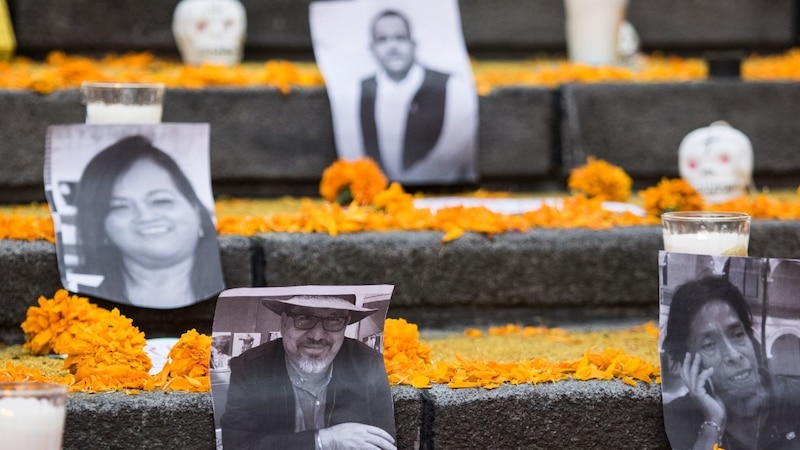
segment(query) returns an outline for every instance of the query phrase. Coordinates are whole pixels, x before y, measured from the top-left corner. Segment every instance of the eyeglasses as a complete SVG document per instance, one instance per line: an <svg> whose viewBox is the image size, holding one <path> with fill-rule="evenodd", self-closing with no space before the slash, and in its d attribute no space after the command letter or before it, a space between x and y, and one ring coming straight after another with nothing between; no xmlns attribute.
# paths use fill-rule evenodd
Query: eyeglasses
<svg viewBox="0 0 800 450"><path fill-rule="evenodd" d="M334 332L341 331L346 326L349 321L349 316L341 316L323 317L306 314L297 314L287 313L288 316L292 318L295 328L302 330L308 330L313 329L321 320L325 331Z"/></svg>

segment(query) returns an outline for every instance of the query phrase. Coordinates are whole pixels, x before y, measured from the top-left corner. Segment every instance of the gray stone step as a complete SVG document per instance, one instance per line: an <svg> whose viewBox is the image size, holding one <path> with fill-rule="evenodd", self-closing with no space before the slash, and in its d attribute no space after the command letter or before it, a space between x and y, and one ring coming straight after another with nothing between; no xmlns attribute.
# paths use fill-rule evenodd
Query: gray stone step
<svg viewBox="0 0 800 450"><path fill-rule="evenodd" d="M567 381L534 385L504 385L497 389L450 389L443 385L435 385L430 390L419 390L406 386L392 387L397 428L397 443L400 450L441 448L465 450L522 448L547 450L609 448L624 450L668 450L669 446L664 429L661 405L661 388L657 385L628 386L618 381ZM214 425L211 395L158 391L127 395L123 393L69 394L64 441L64 450L84 450L88 448L170 450L181 449L214 450Z"/></svg>
<svg viewBox="0 0 800 450"><path fill-rule="evenodd" d="M165 95L163 121L168 122L209 122L211 127L211 173L215 195L261 196L302 195L318 196L320 175L336 158L330 109L325 88L295 89L287 96L272 88L248 89L168 89ZM504 88L480 100L480 171L488 183L495 182L500 189L507 189L520 183L530 188L545 184L562 185L553 181L553 165L551 154L554 143L555 94L547 88ZM0 135L5 136L0 145L0 159L8 162L0 166L0 202L44 201L43 178L45 135L47 125L63 123L79 123L85 120L78 90L65 90L46 95L25 91L0 91Z"/></svg>
<svg viewBox="0 0 800 450"><path fill-rule="evenodd" d="M377 232L345 234L334 237L323 234L265 234L254 237L224 236L219 237L226 287L313 285L395 284L389 317L404 318L425 328L457 327L518 322L533 324L543 318L550 324L576 323L589 320L657 320L658 287L657 252L662 247L660 226L639 226L597 231L585 229L538 229L523 233L508 233L490 237L471 233L444 245L439 232ZM40 295L50 298L60 286L54 245L43 241L0 241L0 270L6 281L0 285L0 342L21 342L24 338L20 326L28 307L35 305ZM165 311L127 307L94 299L100 306L118 307L149 337L178 336L190 328L210 334L215 304L214 299L181 309ZM800 259L800 221L754 221L751 232L750 255Z"/></svg>
<svg viewBox="0 0 800 450"><path fill-rule="evenodd" d="M451 389L443 385L435 385L430 390L420 390L405 386L392 387L398 449L456 448L462 450L497 448L516 448L558 450L567 448L663 449L669 449L661 409L661 389L657 384L630 386L618 381L564 381L534 385L505 385L493 390L477 389ZM89 394L68 394L67 419L64 435L64 450L107 449L123 450L134 449L166 450L185 449L199 450L214 449L214 421L211 394L154 391L130 395L120 392Z"/></svg>
<svg viewBox="0 0 800 450"><path fill-rule="evenodd" d="M800 178L800 154L796 150L796 127L792 122L800 113L800 83L779 83L714 81L701 83L572 84L563 88L564 129L562 146L566 171L585 163L587 155L592 155L623 167L634 178L655 184L661 177L678 177L677 149L685 135L697 128L706 126L716 120L724 120L750 137L754 153L754 175L757 186L796 186Z"/></svg>
<svg viewBox="0 0 800 450"><path fill-rule="evenodd" d="M21 54L43 54L53 49L79 53L97 53L148 50L163 54L178 55L171 31L172 14L178 2L174 0L8 0ZM643 48L648 51L699 52L724 49L773 51L790 47L798 42L796 30L796 2L792 0L773 0L767 4L758 0L731 0L711 3L703 0L686 0L678 3L668 0L630 0L627 17L640 34ZM556 0L506 0L500 3L492 0L466 0L460 2L463 32L468 49L473 56L535 55L544 52L564 54L566 50L563 1ZM279 56L312 57L307 0L242 0L248 15L248 25L245 58L258 58Z"/></svg>
<svg viewBox="0 0 800 450"><path fill-rule="evenodd" d="M800 116L800 84L787 82L747 82L712 80L692 83L628 83L570 84L556 90L539 87L516 87L497 89L480 100L479 153L480 186L487 189L523 191L565 191L567 174L592 155L622 167L634 180L635 190L652 186L663 177L678 177L677 148L686 133L722 119L749 136L754 148L754 176L757 187L796 187L800 178L800 155L796 149L796 118ZM272 88L216 89L167 89L164 108L164 122L209 122L211 127L211 174L214 194L241 196L317 195L321 172L336 159L329 103L324 88L296 89L286 96ZM45 129L51 124L83 122L84 114L77 90L60 91L44 96L29 91L0 91L0 135L4 137L0 145L0 202L13 203L44 200L43 177Z"/></svg>

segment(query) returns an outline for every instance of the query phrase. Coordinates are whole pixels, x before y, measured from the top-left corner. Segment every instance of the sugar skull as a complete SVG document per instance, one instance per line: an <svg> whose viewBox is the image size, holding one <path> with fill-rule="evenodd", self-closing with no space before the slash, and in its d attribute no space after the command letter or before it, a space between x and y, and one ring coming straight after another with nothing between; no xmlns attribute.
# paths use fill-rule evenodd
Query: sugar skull
<svg viewBox="0 0 800 450"><path fill-rule="evenodd" d="M692 185L703 197L708 204L720 203L743 195L752 184L753 154L751 142L746 135L723 121L717 121L707 127L696 129L685 136L679 147L679 175Z"/></svg>
<svg viewBox="0 0 800 450"><path fill-rule="evenodd" d="M232 66L241 62L246 32L246 12L239 0L181 0L174 11L172 27L174 36L183 60L186 64L199 65L206 63Z"/></svg>

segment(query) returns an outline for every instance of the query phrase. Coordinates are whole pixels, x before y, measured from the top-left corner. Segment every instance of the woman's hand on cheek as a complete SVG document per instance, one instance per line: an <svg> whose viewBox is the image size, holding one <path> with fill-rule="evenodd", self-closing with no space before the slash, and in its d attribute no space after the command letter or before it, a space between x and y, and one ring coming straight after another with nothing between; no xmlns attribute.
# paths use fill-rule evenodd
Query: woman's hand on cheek
<svg viewBox="0 0 800 450"><path fill-rule="evenodd" d="M713 394L707 387L710 378L714 372L713 367L708 368L701 370L702 364L702 357L699 353L694 355L687 353L681 367L681 377L689 391L689 395L698 403L704 414L705 420L713 422L721 427L724 426L726 415L725 406L720 398Z"/></svg>

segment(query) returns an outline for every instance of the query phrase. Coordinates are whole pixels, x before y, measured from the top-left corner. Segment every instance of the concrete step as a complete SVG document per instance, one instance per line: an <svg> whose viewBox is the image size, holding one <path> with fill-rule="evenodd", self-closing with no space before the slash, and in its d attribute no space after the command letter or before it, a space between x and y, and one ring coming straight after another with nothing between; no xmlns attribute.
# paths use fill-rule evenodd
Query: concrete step
<svg viewBox="0 0 800 450"><path fill-rule="evenodd" d="M419 390L406 386L392 386L399 449L532 449L551 450L574 449L667 450L669 446L663 424L660 385L642 385L632 387L618 381L566 381L539 385L505 385L493 390L475 388L451 389L443 385L435 385L430 390ZM119 392L91 394L70 394L68 398L64 450L83 450L87 448L173 450L177 449L210 450L215 449L212 395L157 391L129 395Z"/></svg>
<svg viewBox="0 0 800 450"><path fill-rule="evenodd" d="M700 83L577 84L563 88L562 148L565 170L584 164L589 154L619 165L641 183L653 185L662 177L678 177L677 149L682 139L691 131L717 120L724 120L750 137L754 154L754 178L758 187L796 186L800 180L800 155L795 151L796 129L781 116L788 113L795 117L800 113L800 83L778 83L713 81Z"/></svg>
<svg viewBox="0 0 800 450"><path fill-rule="evenodd" d="M215 195L254 196L303 195L318 196L318 185L323 170L336 160L331 114L326 89L295 89L288 95L281 94L276 88L253 89L168 89L164 102L163 122L208 122L211 126L211 174ZM555 94L546 88L511 88L500 90L480 100L480 170L486 181L496 180L505 188L519 182L531 189L554 180L551 154L555 137ZM0 159L9 162L0 166L0 202L44 201L43 172L46 127L52 124L84 122L84 112L78 90L65 90L46 95L23 91L0 91L0 135L5 136L0 145ZM559 182L550 189L564 184Z"/></svg>
<svg viewBox="0 0 800 450"><path fill-rule="evenodd" d="M717 120L724 120L750 137L754 150L754 176L757 187L796 187L800 178L800 153L796 152L796 118L800 116L800 84L784 82L745 82L714 80L691 83L628 83L570 84L554 90L542 87L514 87L498 89L480 99L479 152L480 187L492 190L536 191L564 191L569 172L593 155L623 168L633 179L636 190L652 186L663 177L678 177L677 150L681 140L693 129L704 127ZM164 108L164 122L209 122L211 127L211 178L215 195L251 196L316 195L322 171L336 159L330 109L325 88L296 89L286 96L272 88L218 89L167 89ZM83 122L85 113L76 89L41 95L29 91L0 91L0 159L0 202L13 203L44 200L43 175L45 132L48 125Z"/></svg>
<svg viewBox="0 0 800 450"><path fill-rule="evenodd" d="M60 49L72 53L98 53L148 50L167 55L178 56L171 30L172 15L178 0L8 0L20 54L41 55L53 49ZM629 1L627 17L637 30L644 50L695 53L714 50L769 51L787 48L799 42L796 27L796 2L792 0L773 0L767 4L758 0L732 0L710 3L703 0L686 0L677 4L669 0ZM564 54L566 50L564 5L560 0L506 0L499 4L492 0L466 0L459 3L466 46L473 56L534 55L544 53ZM313 57L308 18L309 0L242 0L248 19L245 58L258 59L268 57Z"/></svg>
<svg viewBox="0 0 800 450"><path fill-rule="evenodd" d="M264 234L253 237L223 236L219 238L226 287L313 285L395 284L389 317L404 318L425 328L436 328L502 324L510 322L560 324L573 322L628 319L657 320L658 288L657 253L663 243L659 226L639 226L597 231L585 229L538 229L523 233L508 233L491 237L471 233L444 245L439 232L377 232L345 234L334 237L323 234ZM60 286L54 245L40 240L35 242L0 240L0 272L7 274L0 288L4 308L0 308L0 342L17 343L24 339L20 326L28 307L35 305L39 296L51 297ZM191 328L210 335L215 305L214 299L181 309L164 311L128 307L92 299L105 308L118 306L148 337L177 336ZM750 255L792 258L800 258L800 221L753 221L750 248Z"/></svg>

